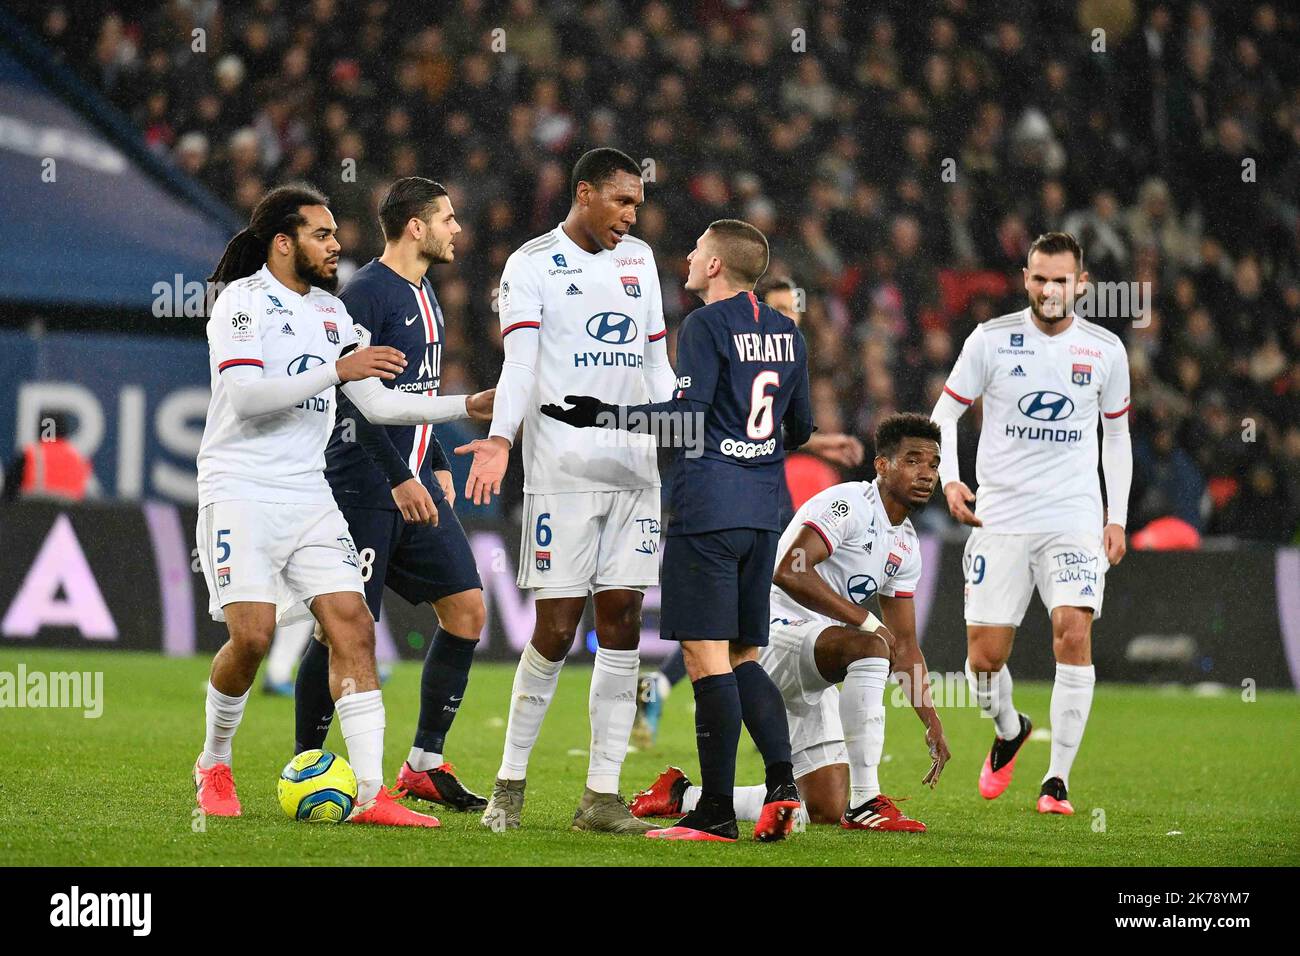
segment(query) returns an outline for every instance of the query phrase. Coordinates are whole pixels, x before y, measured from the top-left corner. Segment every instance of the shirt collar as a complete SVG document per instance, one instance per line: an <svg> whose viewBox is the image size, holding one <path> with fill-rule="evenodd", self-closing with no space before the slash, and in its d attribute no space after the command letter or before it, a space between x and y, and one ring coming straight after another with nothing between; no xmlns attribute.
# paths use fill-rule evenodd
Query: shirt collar
<svg viewBox="0 0 1300 956"><path fill-rule="evenodd" d="M311 293L313 287L309 286L307 295L299 293L280 282L269 269L269 265L263 265L259 272L267 283L284 293L300 299L304 298Z"/></svg>
<svg viewBox="0 0 1300 956"><path fill-rule="evenodd" d="M1034 321L1030 307L1026 307L1022 313L1028 330L1033 336L1046 342L1060 341L1077 327L1079 320L1077 313L1071 313L1071 325L1062 332L1055 335L1049 335L1041 330Z"/></svg>
<svg viewBox="0 0 1300 956"><path fill-rule="evenodd" d="M879 476L869 483L875 488L877 500L879 504L879 512L884 515L885 525L892 531L898 531L907 520L907 516L897 524L890 524L888 513L884 505L883 498L883 493L879 485Z"/></svg>
<svg viewBox="0 0 1300 956"><path fill-rule="evenodd" d="M595 253L588 252L581 247L567 234L563 228L563 222L556 227L555 231L562 243L566 245L569 253L574 253L588 259L596 259L612 251L603 249Z"/></svg>

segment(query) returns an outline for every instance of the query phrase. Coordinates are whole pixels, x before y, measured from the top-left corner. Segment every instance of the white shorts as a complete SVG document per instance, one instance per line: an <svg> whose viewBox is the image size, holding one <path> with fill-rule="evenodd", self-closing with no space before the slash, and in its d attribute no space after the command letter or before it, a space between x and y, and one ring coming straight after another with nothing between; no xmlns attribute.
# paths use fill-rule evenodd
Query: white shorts
<svg viewBox="0 0 1300 956"><path fill-rule="evenodd" d="M1056 532L1033 534L1000 534L977 528L972 531L964 549L966 623L1019 627L1035 587L1049 612L1058 606L1076 606L1092 608L1095 619L1101 616L1105 574L1109 566L1100 533L1074 532Z"/></svg>
<svg viewBox="0 0 1300 956"><path fill-rule="evenodd" d="M848 762L839 710L839 690L822 676L816 667L814 652L817 635L831 626L822 621L795 620L788 624L774 618L770 626L769 643L760 656L760 663L779 688L785 702L791 745L794 777L798 779L824 766Z"/></svg>
<svg viewBox="0 0 1300 956"><path fill-rule="evenodd" d="M585 596L591 592L619 588L639 590L659 583L660 513L660 488L655 487L622 491L525 494L517 583L520 588L546 592L538 597Z"/></svg>
<svg viewBox="0 0 1300 956"><path fill-rule="evenodd" d="M308 603L318 595L352 590L365 596L357 552L344 517L335 504L291 504L227 500L206 505L199 510L196 536L200 563L210 594L209 610L214 620L224 620L223 606L234 602L249 601L276 604L278 622L283 625L309 618Z"/></svg>

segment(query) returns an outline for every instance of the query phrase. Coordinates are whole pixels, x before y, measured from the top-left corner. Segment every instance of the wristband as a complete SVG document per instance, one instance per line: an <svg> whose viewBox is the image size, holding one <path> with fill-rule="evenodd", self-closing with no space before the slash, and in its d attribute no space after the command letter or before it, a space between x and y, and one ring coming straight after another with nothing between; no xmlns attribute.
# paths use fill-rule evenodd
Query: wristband
<svg viewBox="0 0 1300 956"><path fill-rule="evenodd" d="M867 616L863 622L858 625L858 629L867 632L873 632L883 627L883 623L872 613L868 611Z"/></svg>

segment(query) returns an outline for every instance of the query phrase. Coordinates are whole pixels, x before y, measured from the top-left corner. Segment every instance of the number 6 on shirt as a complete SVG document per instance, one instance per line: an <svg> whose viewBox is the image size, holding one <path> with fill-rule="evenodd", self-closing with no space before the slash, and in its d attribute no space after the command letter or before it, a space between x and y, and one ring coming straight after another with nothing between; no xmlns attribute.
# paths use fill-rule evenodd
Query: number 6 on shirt
<svg viewBox="0 0 1300 956"><path fill-rule="evenodd" d="M746 429L747 436L752 439L765 439L771 435L774 427L773 412L774 394L768 394L767 389L770 385L774 390L779 390L780 376L778 372L773 370L766 370L755 376L751 391L751 411L748 417Z"/></svg>

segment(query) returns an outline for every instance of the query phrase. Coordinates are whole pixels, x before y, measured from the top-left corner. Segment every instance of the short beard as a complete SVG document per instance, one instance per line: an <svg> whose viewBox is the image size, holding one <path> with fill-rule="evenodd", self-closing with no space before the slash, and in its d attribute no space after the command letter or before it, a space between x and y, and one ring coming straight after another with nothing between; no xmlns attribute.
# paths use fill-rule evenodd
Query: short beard
<svg viewBox="0 0 1300 956"><path fill-rule="evenodd" d="M294 260L293 266L297 278L311 286L316 286L332 294L337 290L339 283L337 268L332 276L327 276L317 267L309 261L300 246L295 245Z"/></svg>
<svg viewBox="0 0 1300 956"><path fill-rule="evenodd" d="M1031 302L1031 310L1036 318L1042 322L1049 325L1053 325L1067 318L1071 313L1072 309L1063 306L1061 314L1053 316L1046 315L1042 310L1040 304Z"/></svg>
<svg viewBox="0 0 1300 956"><path fill-rule="evenodd" d="M450 242L444 242L440 244L431 238L421 246L420 255L433 264L438 264L450 262L452 258L447 254Z"/></svg>

